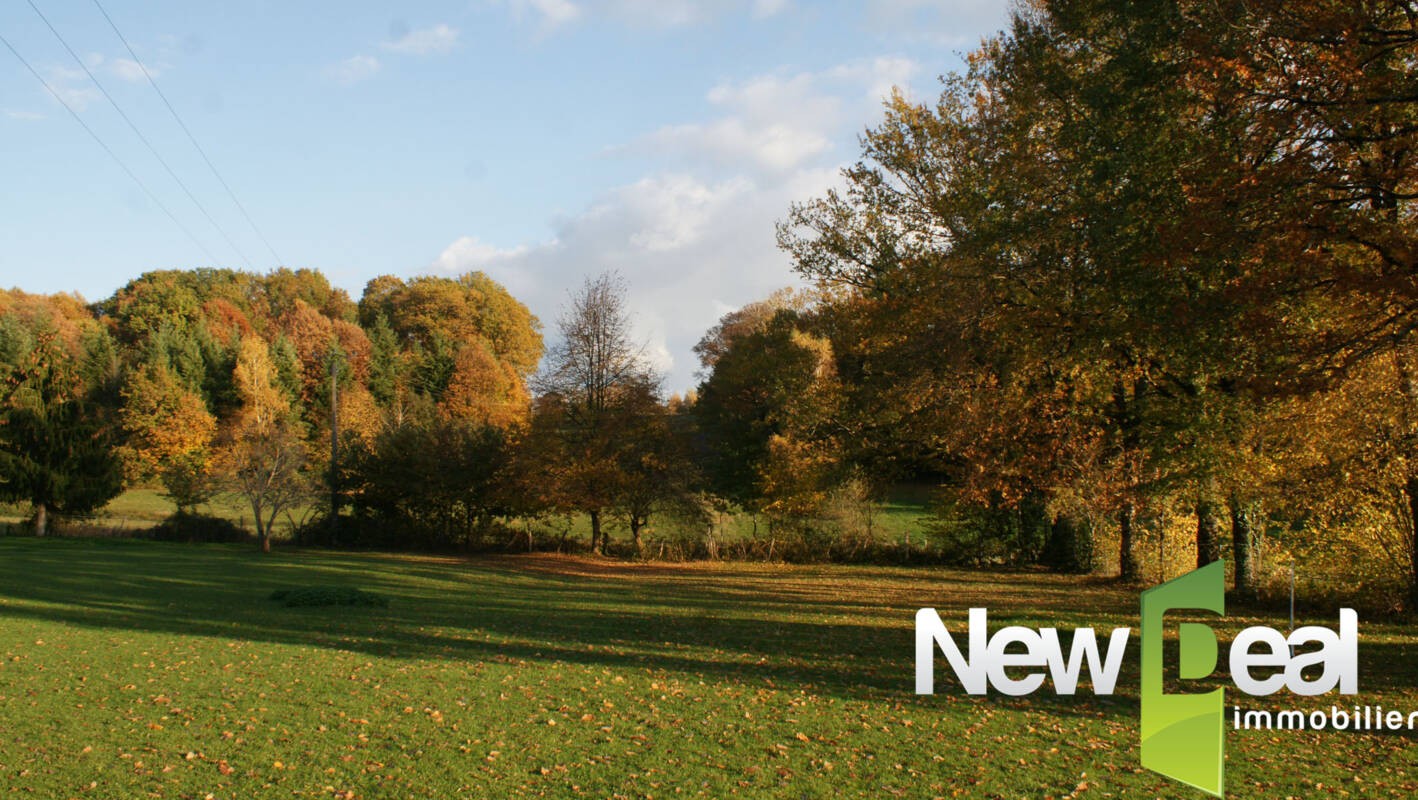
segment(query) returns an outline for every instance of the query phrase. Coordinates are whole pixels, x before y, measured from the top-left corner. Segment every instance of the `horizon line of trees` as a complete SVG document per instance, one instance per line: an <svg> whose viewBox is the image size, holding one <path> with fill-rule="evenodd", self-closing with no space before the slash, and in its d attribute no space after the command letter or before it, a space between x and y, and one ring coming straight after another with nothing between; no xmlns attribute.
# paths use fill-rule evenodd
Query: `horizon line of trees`
<svg viewBox="0 0 1418 800"><path fill-rule="evenodd" d="M309 269L257 275L214 269L147 273L92 307L72 297L0 293L0 496L32 503L39 531L50 514L86 514L126 485L157 480L185 514L222 489L246 498L264 547L276 518L322 489L338 513L303 529L308 541L399 547L476 546L514 521L552 514L585 514L593 553L607 552L613 526L643 555L647 535L673 528L696 554L720 553L724 513L737 508L764 522L762 557L880 553L872 511L894 483L927 482L940 487L926 545L935 556L963 564L1033 564L1140 579L1153 549L1159 577L1230 554L1238 593L1254 594L1278 557L1311 559L1350 592L1376 591L1418 608L1418 219L1418 8L1404 0L1037 0L1019 5L1006 31L984 43L930 105L893 96L839 189L791 208L778 240L812 290L785 290L726 315L696 346L703 379L692 396L667 398L631 334L625 286L614 274L591 278L573 294L545 351L540 321L487 275L372 279L357 303Z"/></svg>

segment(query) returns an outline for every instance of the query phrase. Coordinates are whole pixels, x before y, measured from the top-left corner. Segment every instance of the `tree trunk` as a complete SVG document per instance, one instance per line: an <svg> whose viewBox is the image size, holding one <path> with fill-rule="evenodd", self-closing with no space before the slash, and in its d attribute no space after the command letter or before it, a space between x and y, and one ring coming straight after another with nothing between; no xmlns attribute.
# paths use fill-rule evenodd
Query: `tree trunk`
<svg viewBox="0 0 1418 800"><path fill-rule="evenodd" d="M714 535L717 524L712 517L705 527L704 542L705 551L709 559L714 560L718 560L718 543ZM721 514L716 514L716 516L721 518Z"/></svg>
<svg viewBox="0 0 1418 800"><path fill-rule="evenodd" d="M43 537L47 535L48 525L48 512L47 505L41 502L35 504L35 517L34 528L36 537Z"/></svg>
<svg viewBox="0 0 1418 800"><path fill-rule="evenodd" d="M1138 577L1138 565L1133 552L1133 544L1135 517L1135 510L1133 505L1130 501L1124 503L1119 511L1118 517L1119 527L1119 551L1120 579L1124 581L1135 581Z"/></svg>
<svg viewBox="0 0 1418 800"><path fill-rule="evenodd" d="M1408 611L1418 610L1418 474L1408 474L1403 489L1407 501L1409 516L1406 535L1410 564ZM1403 410L1404 427L1411 437L1415 427L1414 413L1418 406L1418 382L1414 378L1413 372L1407 359L1395 352L1394 363L1398 370L1400 387L1408 401Z"/></svg>
<svg viewBox="0 0 1418 800"><path fill-rule="evenodd" d="M1255 535L1252 508L1233 494L1229 502L1232 527L1232 551L1234 566L1234 592L1241 597L1252 597L1255 593Z"/></svg>
<svg viewBox="0 0 1418 800"><path fill-rule="evenodd" d="M1204 497L1198 500L1195 511L1197 520L1196 537L1196 566L1200 568L1221 559L1221 549L1220 532L1221 522L1217 514L1216 506L1208 499Z"/></svg>
<svg viewBox="0 0 1418 800"><path fill-rule="evenodd" d="M601 523L601 512L597 509L589 512L592 531L591 549L593 554L598 555L602 555L604 551L604 546Z"/></svg>
<svg viewBox="0 0 1418 800"><path fill-rule="evenodd" d="M637 556L644 557L644 549L641 534L641 530L646 520L633 514L630 517L630 525L633 541Z"/></svg>
<svg viewBox="0 0 1418 800"><path fill-rule="evenodd" d="M1071 518L1061 513L1056 515L1048 529L1048 536L1042 554L1042 561L1054 572L1073 572L1076 566L1074 555L1074 528Z"/></svg>
<svg viewBox="0 0 1418 800"><path fill-rule="evenodd" d="M1047 540L1043 553L1043 562L1054 571L1064 573L1087 573L1091 567L1091 548L1087 540L1089 533L1086 524L1071 514L1059 513L1048 523Z"/></svg>
<svg viewBox="0 0 1418 800"><path fill-rule="evenodd" d="M1418 476L1411 476L1407 479L1405 487L1410 515L1407 542L1410 560L1410 568L1408 608L1410 612L1418 609Z"/></svg>
<svg viewBox="0 0 1418 800"><path fill-rule="evenodd" d="M253 516L260 548L263 553L270 553L269 531L265 524L265 520L262 513L262 505L258 502L252 501Z"/></svg>
<svg viewBox="0 0 1418 800"><path fill-rule="evenodd" d="M338 478L339 450L339 419L338 360L331 357L329 366L330 384L330 462L328 474L330 501L329 536L332 544L338 543L338 530L340 503L340 495Z"/></svg>

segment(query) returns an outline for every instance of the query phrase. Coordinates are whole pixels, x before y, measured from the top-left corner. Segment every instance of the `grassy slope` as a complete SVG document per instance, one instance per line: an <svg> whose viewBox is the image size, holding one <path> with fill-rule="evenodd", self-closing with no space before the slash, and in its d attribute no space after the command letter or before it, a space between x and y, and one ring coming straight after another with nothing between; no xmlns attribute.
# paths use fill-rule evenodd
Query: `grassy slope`
<svg viewBox="0 0 1418 800"><path fill-rule="evenodd" d="M292 552L263 557L247 549L134 542L0 539L0 792L46 797L426 797L905 796L1186 796L1178 788L1137 767L1135 637L1118 697L971 699L953 692L942 665L942 694L922 699L912 695L912 614L926 604L959 621L969 605L989 605L993 624L1136 625L1136 593L1063 578L902 569L744 565L637 566L549 556L477 560ZM1410 734L1229 732L1228 780L1233 796L1413 796L1418 780ZM1418 711L1418 640L1409 626L1362 623L1361 702ZM392 598L388 609L284 609L264 598L277 586L351 584ZM1251 701L1248 706L1329 708L1328 698ZM1232 629L1255 621L1233 614Z"/></svg>

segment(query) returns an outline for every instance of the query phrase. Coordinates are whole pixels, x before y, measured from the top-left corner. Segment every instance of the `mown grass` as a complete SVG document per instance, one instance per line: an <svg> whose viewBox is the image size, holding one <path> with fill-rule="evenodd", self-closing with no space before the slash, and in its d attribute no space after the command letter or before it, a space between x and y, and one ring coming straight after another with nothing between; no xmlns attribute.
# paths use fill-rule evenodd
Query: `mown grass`
<svg viewBox="0 0 1418 800"><path fill-rule="evenodd" d="M130 535L149 529L176 513L176 506L162 491L152 488L134 488L124 491L87 518L58 522L79 533ZM918 546L924 543L925 520L928 516L929 488L905 486L896 488L871 508L871 535L875 542L893 545L909 541ZM584 514L550 515L533 520L512 520L507 523L513 530L531 529L544 549L563 542L584 544L590 540L590 523ZM716 516L717 537L724 542L741 542L768 535L767 522L737 509ZM196 508L196 513L228 520L254 533L251 509L240 496L225 492ZM701 532L696 524L693 530L682 530L684 524L664 515L654 515L644 536L652 542L652 554L659 552L658 543L668 540L697 540ZM15 534L22 534L32 512L28 504L0 504L0 535L8 528ZM277 520L274 533L278 540L288 537L293 523L308 520L324 509L304 503ZM613 516L605 522L615 545L628 551L629 528ZM856 520L855 525L864 526L865 520Z"/></svg>
<svg viewBox="0 0 1418 800"><path fill-rule="evenodd" d="M150 488L132 488L124 491L90 516L71 520L58 520L57 524L97 533L128 534L149 529L176 513L176 506L161 490ZM240 496L228 493L218 495L196 508L197 513L229 520L248 530L255 530L250 508ZM28 504L0 504L0 523L21 528L30 518L32 511ZM292 510L291 518L301 520L313 512L309 506L303 505ZM283 517L277 521L278 531L283 532L289 528L289 520Z"/></svg>
<svg viewBox="0 0 1418 800"><path fill-rule="evenodd" d="M1189 796L1138 765L1135 636L1117 696L982 698L961 696L943 664L937 696L914 696L912 619L918 606L936 606L947 620L963 621L968 606L988 606L992 624L1136 626L1136 590L1055 576L898 568L738 564L638 565L544 554L476 559L283 551L264 557L248 548L105 540L0 539L0 794L54 798L467 797L1128 797ZM1418 782L1411 734L1379 734L1228 731L1228 782L1233 797L1412 797ZM1418 711L1418 640L1409 624L1365 621L1360 655L1362 703ZM389 600L388 607L287 608L267 598L278 588L303 586L354 586ZM1244 706L1318 709L1355 700L1280 696ZM1226 618L1231 632L1257 619L1243 611Z"/></svg>

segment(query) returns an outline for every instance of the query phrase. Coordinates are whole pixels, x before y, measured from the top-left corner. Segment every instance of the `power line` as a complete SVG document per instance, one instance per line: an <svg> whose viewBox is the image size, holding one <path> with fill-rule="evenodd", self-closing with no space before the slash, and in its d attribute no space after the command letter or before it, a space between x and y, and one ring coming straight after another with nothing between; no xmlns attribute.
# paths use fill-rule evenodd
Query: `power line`
<svg viewBox="0 0 1418 800"><path fill-rule="evenodd" d="M113 107L129 127L182 190L186 196L241 259L249 269L254 269L250 261L244 253L198 199L117 102L83 60L73 49L38 7L33 0L26 0L32 9Z"/></svg>
<svg viewBox="0 0 1418 800"><path fill-rule="evenodd" d="M149 71L99 0L92 0L98 9L141 70L147 80L223 188L275 260L277 267L285 264L262 232L230 186L221 174L167 97L162 91Z"/></svg>
<svg viewBox="0 0 1418 800"><path fill-rule="evenodd" d="M112 159L139 187L147 196L206 256L211 264L216 265L218 261L205 246L157 197L147 186L62 97L14 47L4 36L0 34L0 41L26 68Z"/></svg>

